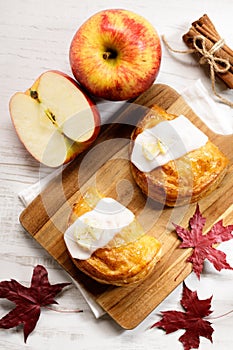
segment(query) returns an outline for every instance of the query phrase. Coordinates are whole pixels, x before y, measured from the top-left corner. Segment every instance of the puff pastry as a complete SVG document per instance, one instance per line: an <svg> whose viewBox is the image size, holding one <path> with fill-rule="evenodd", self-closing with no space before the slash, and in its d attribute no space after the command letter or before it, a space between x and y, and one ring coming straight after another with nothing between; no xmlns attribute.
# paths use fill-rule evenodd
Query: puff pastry
<svg viewBox="0 0 233 350"><path fill-rule="evenodd" d="M88 259L84 260L73 258L72 259L77 268L98 282L105 284L110 284L118 286L127 286L133 283L136 283L143 280L150 274L161 255L161 243L155 238L146 234L139 233L139 238L128 243L111 247L111 244L107 247L97 249ZM69 225L71 225L79 216L92 209L83 196L78 202L74 204L71 215L69 219ZM135 232L132 232L132 237L135 237ZM138 226L133 225L134 229Z"/></svg>
<svg viewBox="0 0 233 350"><path fill-rule="evenodd" d="M228 160L222 152L209 139L205 145L184 155L174 161L173 160L148 172L140 171L131 161L131 169L133 177L144 194L156 201L168 206L177 206L195 202L199 200L210 193L215 190L222 180L226 173L228 166ZM157 105L154 105L148 114L143 117L131 134L132 141L145 129L150 128L165 120L172 120L178 116L168 113ZM132 156L133 142L130 147L130 153Z"/></svg>

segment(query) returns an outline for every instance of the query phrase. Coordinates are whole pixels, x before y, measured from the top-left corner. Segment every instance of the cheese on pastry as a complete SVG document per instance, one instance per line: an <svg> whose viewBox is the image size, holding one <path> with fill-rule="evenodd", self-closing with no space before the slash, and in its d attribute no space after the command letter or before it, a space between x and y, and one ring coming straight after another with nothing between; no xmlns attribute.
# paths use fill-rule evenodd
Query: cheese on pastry
<svg viewBox="0 0 233 350"><path fill-rule="evenodd" d="M75 220L73 224L66 230L64 238L68 247L71 240L70 248L72 256L78 259L87 259L91 256L93 252L100 248L107 246L110 241L123 229L132 223L134 219L134 214L119 202L111 198L101 198L98 202L94 209L85 213ZM74 240L76 244L72 244Z"/></svg>
<svg viewBox="0 0 233 350"><path fill-rule="evenodd" d="M181 115L174 119L167 121L163 121L151 128L146 129L136 137L131 157L131 162L141 171L148 172L173 160L177 159L186 154L205 145L209 138L200 130L196 127L184 116Z"/></svg>

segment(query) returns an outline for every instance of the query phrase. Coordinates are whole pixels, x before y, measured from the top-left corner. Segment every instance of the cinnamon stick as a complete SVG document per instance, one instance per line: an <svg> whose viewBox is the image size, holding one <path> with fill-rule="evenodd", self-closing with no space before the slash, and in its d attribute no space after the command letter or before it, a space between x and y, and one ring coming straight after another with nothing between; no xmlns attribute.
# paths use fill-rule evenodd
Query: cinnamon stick
<svg viewBox="0 0 233 350"><path fill-rule="evenodd" d="M213 23L210 19L205 13L198 21L193 22L193 27L197 29L198 27L200 32L202 31L204 35L206 35L207 38L209 34L209 38L214 42L218 41L221 38L215 27ZM230 48L225 44L222 49L229 53L230 56L233 56L233 50Z"/></svg>
<svg viewBox="0 0 233 350"><path fill-rule="evenodd" d="M213 23L210 19L207 14L205 14L196 21L192 23L191 27L187 33L182 36L183 40L190 49L195 49L194 43L196 38L200 36L200 35L204 37L205 41L205 47L208 52L213 46L216 43L222 38L217 31ZM229 62L230 66L228 70L223 73L216 71L216 75L225 83L228 88L233 89L233 50L228 46L224 42L224 45L215 52L214 55L216 58L224 60Z"/></svg>

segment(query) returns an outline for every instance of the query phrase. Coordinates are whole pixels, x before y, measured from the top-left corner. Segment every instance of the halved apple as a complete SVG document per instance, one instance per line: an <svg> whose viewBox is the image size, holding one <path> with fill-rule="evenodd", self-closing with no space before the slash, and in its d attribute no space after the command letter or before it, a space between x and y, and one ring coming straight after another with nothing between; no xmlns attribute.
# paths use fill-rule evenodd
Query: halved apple
<svg viewBox="0 0 233 350"><path fill-rule="evenodd" d="M9 105L11 118L17 133L20 139L26 148L36 160L50 167L57 167L70 161L83 151L87 149L96 138L100 129L100 116L96 104L70 76L58 71L46 71L37 79L30 89L25 92L17 92L11 97Z"/></svg>

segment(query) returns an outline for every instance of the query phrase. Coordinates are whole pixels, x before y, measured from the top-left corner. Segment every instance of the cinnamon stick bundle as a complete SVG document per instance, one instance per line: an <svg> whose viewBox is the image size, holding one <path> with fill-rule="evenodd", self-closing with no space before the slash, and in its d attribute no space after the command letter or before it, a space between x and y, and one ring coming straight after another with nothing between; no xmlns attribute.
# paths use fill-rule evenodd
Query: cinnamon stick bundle
<svg viewBox="0 0 233 350"><path fill-rule="evenodd" d="M191 27L187 33L182 36L183 40L189 48L195 50L195 46L199 42L194 40L201 36L204 38L205 45L205 49L209 52L215 44L221 40L221 37L217 31L214 25L208 16L205 14L196 21L192 23ZM214 57L217 59L216 62L219 67L219 71L217 68L214 73L225 83L228 88L233 89L233 50L224 43L214 54ZM224 65L220 60L228 62L228 69L224 72L219 72Z"/></svg>

